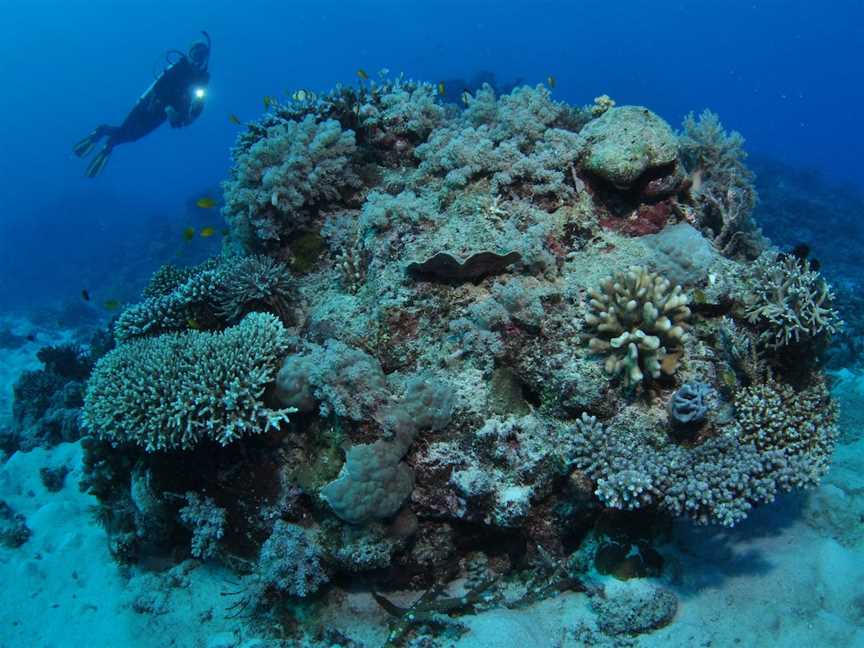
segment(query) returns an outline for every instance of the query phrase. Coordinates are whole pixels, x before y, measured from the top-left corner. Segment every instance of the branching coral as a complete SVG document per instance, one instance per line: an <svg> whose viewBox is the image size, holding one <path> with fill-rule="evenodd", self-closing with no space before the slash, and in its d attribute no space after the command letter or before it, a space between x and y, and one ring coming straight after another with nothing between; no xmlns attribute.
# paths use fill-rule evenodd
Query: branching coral
<svg viewBox="0 0 864 648"><path fill-rule="evenodd" d="M617 273L603 282L599 289L592 290L590 305L592 313L586 317L586 322L597 334L590 339L589 346L594 352L608 354L605 365L607 373L613 376L622 375L625 387L631 387L641 382L646 375L657 379L662 373L673 373L676 367L670 352L680 347L685 335L684 324L690 315L689 296L678 286L672 287L669 281L640 267L632 267L629 271Z"/></svg>
<svg viewBox="0 0 864 648"><path fill-rule="evenodd" d="M741 430L741 440L746 443L752 443L761 451L781 448L787 455L807 455L826 469L836 440L837 407L831 400L824 382L820 381L798 393L788 385L771 380L765 383L743 388L735 398L736 418Z"/></svg>
<svg viewBox="0 0 864 648"><path fill-rule="evenodd" d="M695 173L692 193L703 208L699 223L712 233L715 246L725 255L730 256L740 253L751 258L757 255L752 253L760 245L755 227L750 218L758 197L753 182L753 173L745 166L744 138L737 132L726 133L718 116L709 110L705 110L697 120L692 112L683 121L683 134L679 137L680 154L687 168Z"/></svg>
<svg viewBox="0 0 864 648"><path fill-rule="evenodd" d="M301 121L285 120L268 127L264 136L247 148L234 148L235 161L229 180L224 183L227 217L241 233L248 249L281 239L304 225L320 205L338 201L342 191L361 185L351 166L351 159L356 150L354 131L342 129L338 121L332 120L319 122L310 114Z"/></svg>
<svg viewBox="0 0 864 648"><path fill-rule="evenodd" d="M227 322L235 322L251 310L262 307L276 314L284 321L288 320L288 302L292 287L291 275L286 265L270 257L257 255L242 258L233 263L222 274L223 278L216 296L217 314Z"/></svg>
<svg viewBox="0 0 864 648"><path fill-rule="evenodd" d="M795 488L815 485L826 470L826 456L823 452L799 453L792 447L779 445L761 450L751 441L750 423L761 425L773 417L804 427L793 434L811 436L807 430L822 426L816 419L823 415L817 411L796 419L787 419L783 410L771 406L746 420L743 428L733 424L691 448L674 443L666 433L636 421L620 421L607 428L585 414L574 429L578 449L576 464L595 484L595 493L602 503L611 508L633 510L655 506L676 517L688 517L701 524L719 524L733 526L744 519L754 505L772 501L777 494ZM829 422L822 428L828 435Z"/></svg>
<svg viewBox="0 0 864 648"><path fill-rule="evenodd" d="M275 378L279 361L287 349L287 333L278 320L270 314L252 313L237 325L219 333L190 331L131 341L111 351L98 362L88 385L83 412L84 423L92 433L116 443L135 443L149 451L191 448L205 438L225 445L242 436L260 433L285 421L292 409L271 410L261 401L264 390Z"/></svg>
<svg viewBox="0 0 864 648"><path fill-rule="evenodd" d="M808 262L789 255L778 256L767 252L760 256L747 272L746 279L747 292L742 297L745 305L744 312L747 318L761 330L759 338L764 346L774 351L803 343L822 342L841 328L842 322L833 306L833 293L819 272L812 270Z"/></svg>
<svg viewBox="0 0 864 648"><path fill-rule="evenodd" d="M197 318L205 314L222 324L234 323L251 310L262 309L275 313L284 321L289 321L288 304L293 281L286 265L270 257L257 255L227 257L188 269L165 266L157 272L158 281L152 281L145 293L146 300L125 309L115 324L115 334L118 340L125 341L138 337L194 328Z"/></svg>

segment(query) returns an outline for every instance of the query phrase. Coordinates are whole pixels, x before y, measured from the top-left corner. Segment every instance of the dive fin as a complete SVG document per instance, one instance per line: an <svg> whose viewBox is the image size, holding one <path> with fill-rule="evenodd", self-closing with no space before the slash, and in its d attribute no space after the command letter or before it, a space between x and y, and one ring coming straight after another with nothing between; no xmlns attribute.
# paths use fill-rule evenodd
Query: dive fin
<svg viewBox="0 0 864 648"><path fill-rule="evenodd" d="M88 155L92 150L97 140L90 134L75 145L73 149L75 155L82 158Z"/></svg>
<svg viewBox="0 0 864 648"><path fill-rule="evenodd" d="M111 154L111 150L106 147L103 147L90 162L85 172L85 176L92 178L97 176L104 168Z"/></svg>

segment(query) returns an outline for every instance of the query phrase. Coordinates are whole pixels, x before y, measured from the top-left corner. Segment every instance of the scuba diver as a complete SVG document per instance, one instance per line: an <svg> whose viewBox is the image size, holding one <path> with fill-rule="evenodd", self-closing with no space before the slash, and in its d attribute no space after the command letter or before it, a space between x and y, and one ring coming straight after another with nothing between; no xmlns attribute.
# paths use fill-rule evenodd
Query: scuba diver
<svg viewBox="0 0 864 648"><path fill-rule="evenodd" d="M87 177L96 177L104 168L114 147L120 144L134 142L155 130L167 119L172 127L177 128L191 124L203 111L207 85L209 78L208 66L211 47L211 40L207 32L201 32L207 40L193 43L186 54L177 50L169 50L166 54L166 67L139 99L120 126L100 125L74 147L74 153L79 157L86 157L103 137L108 138L104 145L89 163L85 173Z"/></svg>

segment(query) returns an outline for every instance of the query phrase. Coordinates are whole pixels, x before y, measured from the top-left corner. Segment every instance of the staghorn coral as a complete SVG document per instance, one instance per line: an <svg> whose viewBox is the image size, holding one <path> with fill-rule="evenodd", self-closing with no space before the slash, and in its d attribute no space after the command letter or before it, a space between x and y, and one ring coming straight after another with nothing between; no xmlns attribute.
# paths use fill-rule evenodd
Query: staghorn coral
<svg viewBox="0 0 864 648"><path fill-rule="evenodd" d="M239 258L222 271L222 278L215 298L217 315L225 321L231 323L236 322L253 309L262 308L278 315L281 320L289 321L288 302L292 287L291 275L286 265L272 258L260 255Z"/></svg>
<svg viewBox="0 0 864 648"><path fill-rule="evenodd" d="M206 438L225 445L242 436L260 433L285 421L292 409L271 410L261 400L264 389L275 379L279 360L287 350L287 334L278 319L269 314L252 313L237 325L218 333L192 331L136 340L121 345L104 356L96 365L85 395L83 421L91 432L116 444L133 442L149 451L191 448Z"/></svg>
<svg viewBox="0 0 864 648"><path fill-rule="evenodd" d="M264 136L246 149L239 146L234 149L234 161L229 180L223 183L226 205L224 210L226 217L240 235L245 249L255 249L281 240L308 223L322 205L339 201L342 191L361 186L360 180L351 168L351 159L356 151L354 131L344 130L335 119L319 122L310 114L301 121L281 120L267 128Z"/></svg>
<svg viewBox="0 0 864 648"><path fill-rule="evenodd" d="M842 328L842 322L833 306L833 293L820 273L812 269L809 263L790 255L775 255L766 251L749 268L745 277L746 292L740 296L744 304L744 314L751 323L756 325L760 331L759 340L767 348L775 351L800 344L821 343Z"/></svg>
<svg viewBox="0 0 864 648"><path fill-rule="evenodd" d="M592 313L586 316L586 322L597 334L589 340L589 346L594 352L608 354L605 364L606 372L613 376L622 375L625 387L631 387L641 382L646 375L657 379L663 372L672 373L676 367L664 363L670 351L680 347L685 335L684 324L690 315L689 298L679 286L672 287L669 281L640 267L632 267L629 271L617 273L603 282L599 289L590 291Z"/></svg>

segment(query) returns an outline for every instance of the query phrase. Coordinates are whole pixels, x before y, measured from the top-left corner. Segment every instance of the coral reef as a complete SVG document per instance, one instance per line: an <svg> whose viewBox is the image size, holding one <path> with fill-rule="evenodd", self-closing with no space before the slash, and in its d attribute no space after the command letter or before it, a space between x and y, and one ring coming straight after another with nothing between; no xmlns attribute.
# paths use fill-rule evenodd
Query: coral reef
<svg viewBox="0 0 864 648"><path fill-rule="evenodd" d="M543 86L519 87L501 97L488 85L464 94L464 108L444 104L436 86L384 74L317 96L272 103L264 116L247 124L237 138L223 209L230 228L220 257L193 268L163 267L113 329L120 345L96 363L83 400L86 488L96 496L112 550L120 562L177 556L215 560L238 575L236 610L264 617L282 635L302 640L296 612L313 616L337 600L348 582L375 589L374 599L394 619L392 645L461 629L441 616L484 606L526 604L568 589L600 595L580 580L594 570L635 580L659 569L650 537L612 547L598 530L612 516L661 527L672 517L732 527L780 493L816 484L827 469L835 439L833 406L825 390L819 355L838 324L829 287L806 261L769 252L750 219L755 198L739 135L726 133L714 115L688 119L680 136L646 107L616 105L606 96L587 107L568 107ZM660 590L595 600L600 629L617 640L662 626L673 616L676 603ZM403 607L392 590L428 591Z"/></svg>

